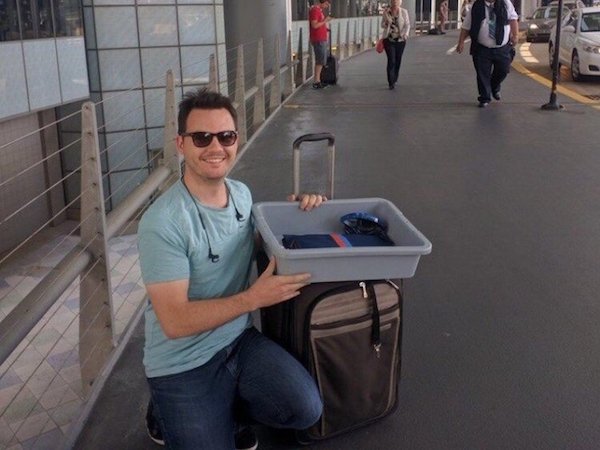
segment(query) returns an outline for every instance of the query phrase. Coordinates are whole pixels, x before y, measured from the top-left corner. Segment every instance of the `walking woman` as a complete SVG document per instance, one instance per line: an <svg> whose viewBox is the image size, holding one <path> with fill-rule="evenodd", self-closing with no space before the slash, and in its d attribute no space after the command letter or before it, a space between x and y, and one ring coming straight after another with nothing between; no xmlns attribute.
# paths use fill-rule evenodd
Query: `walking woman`
<svg viewBox="0 0 600 450"><path fill-rule="evenodd" d="M384 42L384 46L387 57L387 78L390 90L393 90L397 81L402 58L406 43L409 34L410 26L408 11L400 7L403 0L391 0L390 6L384 10L381 26L386 30Z"/></svg>

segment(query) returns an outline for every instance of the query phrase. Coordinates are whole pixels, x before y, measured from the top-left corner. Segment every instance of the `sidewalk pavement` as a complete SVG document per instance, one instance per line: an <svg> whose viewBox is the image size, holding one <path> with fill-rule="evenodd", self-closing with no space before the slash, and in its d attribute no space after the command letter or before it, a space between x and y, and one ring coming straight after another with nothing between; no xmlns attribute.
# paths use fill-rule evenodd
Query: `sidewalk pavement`
<svg viewBox="0 0 600 450"><path fill-rule="evenodd" d="M600 359L594 356L600 347L600 310L597 299L600 288L600 211L598 207L600 162L600 112L559 95L567 110L559 112L540 111L540 106L549 100L549 90L532 79L513 71L503 85L501 101L478 109L475 77L470 56L450 53L458 34L452 32L441 36L424 36L409 40L397 88L389 92L385 78L385 57L371 50L341 63L339 84L323 90L301 89L254 139L232 175L251 186L255 201L281 200L292 190L291 161L293 140L304 133L328 131L336 135L336 198L383 197L395 203L412 223L433 242L433 254L422 257L415 276L405 283L402 373L397 411L377 424L306 448L319 450L348 449L590 449L600 443ZM153 448L142 427L147 393L141 365L142 328L140 324L108 382L76 447L85 450L112 448L143 449ZM323 189L325 155L317 145L304 151L305 190ZM296 449L282 433L260 428L261 449Z"/></svg>

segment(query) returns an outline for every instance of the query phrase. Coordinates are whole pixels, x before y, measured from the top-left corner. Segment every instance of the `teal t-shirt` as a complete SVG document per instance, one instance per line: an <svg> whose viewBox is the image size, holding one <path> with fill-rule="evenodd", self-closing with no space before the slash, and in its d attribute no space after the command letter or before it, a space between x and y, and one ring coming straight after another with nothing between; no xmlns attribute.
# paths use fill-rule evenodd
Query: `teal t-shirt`
<svg viewBox="0 0 600 450"><path fill-rule="evenodd" d="M249 190L243 183L233 180L226 180L230 193L228 206L222 209L205 206L191 197L180 180L159 197L143 215L138 230L138 243L142 276L146 284L185 279L189 279L188 298L197 300L230 296L247 289L252 260L254 243L251 213L252 198ZM146 374L149 378L179 373L201 366L220 350L235 340L251 323L250 314L245 314L215 329L193 336L174 339L167 338L161 328L150 302L145 311L145 334L144 363ZM214 263L208 258L208 235L213 254L219 255L219 261ZM194 202L199 208L205 228L205 232ZM236 219L236 208L243 217Z"/></svg>

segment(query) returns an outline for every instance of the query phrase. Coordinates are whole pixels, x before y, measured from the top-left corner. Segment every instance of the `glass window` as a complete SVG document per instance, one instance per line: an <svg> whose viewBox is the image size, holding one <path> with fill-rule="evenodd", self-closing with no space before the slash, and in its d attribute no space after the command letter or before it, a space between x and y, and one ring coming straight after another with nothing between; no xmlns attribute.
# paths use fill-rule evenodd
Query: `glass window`
<svg viewBox="0 0 600 450"><path fill-rule="evenodd" d="M558 9L559 8L553 7L551 9L550 7L548 14L548 18L555 18L557 17L557 13Z"/></svg>
<svg viewBox="0 0 600 450"><path fill-rule="evenodd" d="M600 32L600 13L590 13L588 14L583 14L581 24L581 31L588 32Z"/></svg>
<svg viewBox="0 0 600 450"><path fill-rule="evenodd" d="M380 0L332 0L330 10L330 14L337 18L355 17L377 15L381 13L382 6L389 4L389 0L382 1ZM311 5L317 4L318 0L311 1L303 0L292 0L292 20L308 20L308 11Z"/></svg>
<svg viewBox="0 0 600 450"><path fill-rule="evenodd" d="M20 36L18 20L18 14L16 0L0 0L0 41L6 41L19 40Z"/></svg>
<svg viewBox="0 0 600 450"><path fill-rule="evenodd" d="M19 6L23 39L33 39L53 37L52 13L51 4L51 0L19 0Z"/></svg>
<svg viewBox="0 0 600 450"><path fill-rule="evenodd" d="M54 0L54 11L56 36L83 36L82 15L79 0Z"/></svg>

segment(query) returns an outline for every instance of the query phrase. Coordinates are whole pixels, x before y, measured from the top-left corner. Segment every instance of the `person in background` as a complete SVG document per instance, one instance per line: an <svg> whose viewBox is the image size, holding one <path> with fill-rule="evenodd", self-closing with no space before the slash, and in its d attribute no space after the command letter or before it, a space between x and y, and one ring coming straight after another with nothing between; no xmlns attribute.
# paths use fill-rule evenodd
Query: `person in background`
<svg viewBox="0 0 600 450"><path fill-rule="evenodd" d="M408 11L401 7L402 0L391 0L390 6L384 10L381 25L385 30L384 48L386 53L387 59L386 72L389 89L393 90L398 79L402 58L404 52L410 29L410 23Z"/></svg>
<svg viewBox="0 0 600 450"><path fill-rule="evenodd" d="M476 0L466 15L462 25L456 49L456 53L462 53L464 49L464 41L468 35L471 39L470 53L472 57L477 79L479 107L483 108L488 106L492 97L499 101L501 97L501 84L510 71L510 66L514 57L514 50L518 37L518 16L513 5L510 0Z"/></svg>
<svg viewBox="0 0 600 450"><path fill-rule="evenodd" d="M257 448L258 442L250 427L239 426L253 420L278 428L306 429L317 421L322 413L322 401L312 377L296 359L253 327L250 312L294 298L308 282L311 274L275 275L276 261L272 259L263 273L250 285L250 277L254 258L255 238L251 212L252 198L248 187L240 182L226 177L238 154L237 113L228 97L203 89L186 94L179 105L177 147L185 162L184 176L158 198L143 215L138 230L138 243L142 276L150 299L145 310L144 366L151 393L151 400L146 417L148 432L153 440L172 449L252 450ZM327 199L319 195L301 195L298 206L305 211L318 206Z"/></svg>
<svg viewBox="0 0 600 450"><path fill-rule="evenodd" d="M310 42L313 47L315 57L315 61L313 81L313 89L321 89L326 86L321 81L321 72L323 67L326 63L328 55L328 29L327 24L332 20L332 16L325 16L324 10L330 9L330 0L319 0L319 3L311 7L309 11L309 34Z"/></svg>
<svg viewBox="0 0 600 450"><path fill-rule="evenodd" d="M461 17L461 19L463 22L467 14L471 7L471 0L463 0L463 2L461 8L461 13L460 11Z"/></svg>
<svg viewBox="0 0 600 450"><path fill-rule="evenodd" d="M439 6L438 13L438 19L439 23L438 28L438 33L441 34L446 34L445 32L446 24L448 20L448 0L442 0Z"/></svg>

